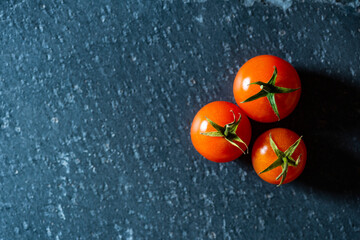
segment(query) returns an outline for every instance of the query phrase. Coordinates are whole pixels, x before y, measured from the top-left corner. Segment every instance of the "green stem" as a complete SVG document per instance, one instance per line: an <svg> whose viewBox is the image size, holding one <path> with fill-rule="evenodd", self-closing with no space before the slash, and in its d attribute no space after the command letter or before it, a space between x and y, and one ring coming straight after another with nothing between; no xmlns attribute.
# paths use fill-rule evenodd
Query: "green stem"
<svg viewBox="0 0 360 240"><path fill-rule="evenodd" d="M232 115L233 113L234 121L232 122L227 124L223 127L214 122L208 118L206 118L209 123L217 130L213 132L204 132L200 134L205 135L211 137L222 137L226 140L232 145L236 147L242 151L244 153L246 152L236 143L234 142L238 142L241 143L245 145L248 152L248 148L246 143L238 136L236 132L239 124L241 120L241 114L239 114L239 118L236 122L236 117L233 111L231 109Z"/></svg>
<svg viewBox="0 0 360 240"><path fill-rule="evenodd" d="M296 161L293 160L292 155L298 146L302 138L302 136L284 152L281 151L273 140L271 136L271 134L269 134L269 139L271 147L274 152L277 156L277 160L276 160L266 168L258 174L261 174L272 170L280 166L281 166L282 170L282 172L277 176L276 180L279 180L281 176L281 180L278 186L282 185L286 178L288 170L289 165L295 167L297 167L301 157L301 155L300 154Z"/></svg>
<svg viewBox="0 0 360 240"><path fill-rule="evenodd" d="M263 97L267 97L272 108L278 119L278 121L280 121L280 117L275 100L275 94L285 93L289 93L301 89L299 88L294 89L275 86L275 84L277 76L277 69L275 65L274 67L274 71L272 76L268 82L266 83L259 81L251 83L252 84L259 85L261 89L261 91L243 101L242 103L244 103L256 100Z"/></svg>

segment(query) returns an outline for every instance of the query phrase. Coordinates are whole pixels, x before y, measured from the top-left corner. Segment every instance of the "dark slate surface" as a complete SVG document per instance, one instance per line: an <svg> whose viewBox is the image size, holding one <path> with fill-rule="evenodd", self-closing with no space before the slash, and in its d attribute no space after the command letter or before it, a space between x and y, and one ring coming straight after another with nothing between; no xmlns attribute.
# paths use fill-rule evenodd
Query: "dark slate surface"
<svg viewBox="0 0 360 240"><path fill-rule="evenodd" d="M0 2L0 190L0 239L360 239L360 189L359 130L360 110L359 97L360 79L360 1L321 1L301 3L289 0L243 1L212 1L208 0L160 1L20 1L14 0ZM193 116L206 103L217 100L233 101L232 82L238 69L247 60L259 54L274 54L291 62L299 72L303 85L303 93L298 107L292 115L277 124L261 124L253 122L253 140L263 131L276 126L288 127L303 135L309 151L308 164L302 176L291 184L277 188L260 180L252 169L249 155L227 164L216 164L202 158L193 148L190 140L189 129Z"/></svg>

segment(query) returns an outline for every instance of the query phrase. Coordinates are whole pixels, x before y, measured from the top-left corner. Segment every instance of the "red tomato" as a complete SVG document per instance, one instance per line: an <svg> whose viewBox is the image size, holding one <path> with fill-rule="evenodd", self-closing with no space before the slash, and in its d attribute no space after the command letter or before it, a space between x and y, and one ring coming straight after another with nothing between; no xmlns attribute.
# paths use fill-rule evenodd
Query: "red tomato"
<svg viewBox="0 0 360 240"><path fill-rule="evenodd" d="M247 116L256 121L263 122L274 122L284 118L290 114L295 108L299 100L301 92L301 84L300 79L296 71L292 65L279 57L268 55L263 55L252 58L241 67L236 76L233 87L234 96L237 103ZM268 83L275 72L275 67L277 71L277 75L274 84L278 89L275 91L273 100L278 111L279 116L277 116L276 112L272 106L268 97L266 95L255 100L243 103L244 101L257 94L261 91L265 94L267 89L261 87L261 84L256 84L256 82ZM283 91L288 93L277 93L279 89L283 89ZM287 91L286 89L292 90L292 92Z"/></svg>
<svg viewBox="0 0 360 240"><path fill-rule="evenodd" d="M237 159L246 150L251 138L251 128L249 120L242 110L237 106L235 104L223 101L215 101L217 102L212 102L204 106L196 115L193 120L191 128L191 140L196 150L203 156L209 160L216 162L228 162ZM211 123L211 121L219 126L218 131ZM227 128L227 132L223 131ZM237 120L241 117L240 121ZM245 143L241 143L242 140ZM238 124L237 127L234 125Z"/></svg>
<svg viewBox="0 0 360 240"><path fill-rule="evenodd" d="M298 145L293 152L289 152L292 161L298 160L297 166L296 167L293 161L291 165L289 162L286 176L282 184L289 183L298 177L302 172L305 166L307 157L307 152L306 147L302 139L293 131L283 128L277 128L266 131L258 137L253 146L252 153L252 162L255 172L264 180L272 184L281 184L282 176L277 181L276 179L282 172L284 168L284 154L280 159L282 164L266 172L261 173L276 161L279 161L279 153L286 153L287 150L291 149L291 146L298 141ZM277 156L271 144L270 136L279 151Z"/></svg>

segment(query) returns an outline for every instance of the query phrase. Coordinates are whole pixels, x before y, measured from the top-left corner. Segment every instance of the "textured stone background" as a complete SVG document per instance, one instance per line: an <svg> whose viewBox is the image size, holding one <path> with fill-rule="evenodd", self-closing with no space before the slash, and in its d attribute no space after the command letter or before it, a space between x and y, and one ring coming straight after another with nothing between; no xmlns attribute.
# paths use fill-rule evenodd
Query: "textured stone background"
<svg viewBox="0 0 360 240"><path fill-rule="evenodd" d="M301 2L288 0L244 1L177 0L149 1L21 1L13 0L0 2L0 239L360 239L360 151L360 105L359 101L360 75L360 1L329 1ZM291 184L277 188L260 180L252 169L249 155L230 163L218 164L205 160L193 148L190 140L189 129L193 116L206 103L217 100L233 101L232 85L236 72L245 61L258 54L274 54L291 62L299 72L303 85L303 93L298 107L293 114L279 123L263 124L252 122L254 139L264 130L278 126L287 127L303 135L309 151L308 164L302 176Z"/></svg>

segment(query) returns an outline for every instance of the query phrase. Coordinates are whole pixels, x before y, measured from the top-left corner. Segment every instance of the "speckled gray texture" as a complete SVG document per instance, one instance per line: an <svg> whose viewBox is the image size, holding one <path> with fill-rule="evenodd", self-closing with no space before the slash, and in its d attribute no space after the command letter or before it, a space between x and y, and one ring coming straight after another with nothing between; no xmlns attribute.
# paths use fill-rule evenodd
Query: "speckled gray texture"
<svg viewBox="0 0 360 240"><path fill-rule="evenodd" d="M360 239L360 186L359 181L360 111L359 96L360 80L360 16L359 1L317 1L313 2L283 1L184 1L15 1L0 2L0 239ZM274 54L291 62L299 72L303 85L303 93L298 107L292 115L277 124L261 124L252 122L254 140L262 131L277 126L288 127L303 135L309 151L307 166L302 176L292 184L277 188L260 180L252 169L249 155L230 163L216 164L203 159L191 145L189 129L193 116L206 103L216 100L233 101L232 82L239 67L247 60L259 54Z"/></svg>

